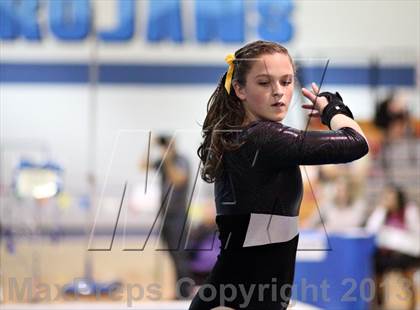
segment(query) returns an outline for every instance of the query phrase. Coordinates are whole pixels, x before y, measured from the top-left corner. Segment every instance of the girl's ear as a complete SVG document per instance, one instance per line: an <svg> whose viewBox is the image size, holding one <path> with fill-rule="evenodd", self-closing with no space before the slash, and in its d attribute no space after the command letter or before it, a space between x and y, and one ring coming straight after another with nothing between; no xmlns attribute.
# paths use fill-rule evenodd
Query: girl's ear
<svg viewBox="0 0 420 310"><path fill-rule="evenodd" d="M245 100L246 98L244 87L241 86L237 81L238 80L233 80L232 82L232 86L235 92L237 97L241 100Z"/></svg>

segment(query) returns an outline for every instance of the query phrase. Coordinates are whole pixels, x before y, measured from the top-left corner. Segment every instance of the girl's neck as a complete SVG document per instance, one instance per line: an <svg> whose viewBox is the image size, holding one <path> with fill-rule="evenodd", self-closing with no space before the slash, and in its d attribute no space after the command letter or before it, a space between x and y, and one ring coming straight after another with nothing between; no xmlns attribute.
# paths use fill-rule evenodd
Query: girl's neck
<svg viewBox="0 0 420 310"><path fill-rule="evenodd" d="M249 125L249 124L259 120L259 118L257 117L249 111L250 110L245 109L246 111L243 123L242 122L242 127L245 127Z"/></svg>

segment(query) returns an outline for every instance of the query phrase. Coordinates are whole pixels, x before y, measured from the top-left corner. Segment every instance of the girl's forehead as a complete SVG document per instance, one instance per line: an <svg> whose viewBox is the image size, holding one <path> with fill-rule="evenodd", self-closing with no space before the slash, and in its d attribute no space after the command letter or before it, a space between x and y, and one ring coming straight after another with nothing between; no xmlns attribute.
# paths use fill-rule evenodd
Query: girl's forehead
<svg viewBox="0 0 420 310"><path fill-rule="evenodd" d="M289 58L287 54L276 53L274 54L265 54L253 60L253 64L252 68L250 72L255 77L262 75L276 76L281 77L287 75L293 76L293 67Z"/></svg>

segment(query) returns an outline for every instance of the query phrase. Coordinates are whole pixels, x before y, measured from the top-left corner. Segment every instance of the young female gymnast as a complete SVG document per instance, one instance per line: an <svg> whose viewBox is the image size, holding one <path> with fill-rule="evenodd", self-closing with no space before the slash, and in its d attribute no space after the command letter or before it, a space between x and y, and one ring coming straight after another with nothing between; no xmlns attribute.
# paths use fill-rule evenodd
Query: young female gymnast
<svg viewBox="0 0 420 310"><path fill-rule="evenodd" d="M217 211L216 219L221 245L217 261L212 271L193 299L189 310L208 310L221 306L237 309L267 310L287 308L291 296L298 239L298 217L302 194L302 180L299 165L315 165L350 162L366 155L369 149L366 139L360 127L353 119L353 115L338 93L318 92L318 87L312 83L312 91L303 88L302 93L311 102L301 106L311 111L310 115L319 117L330 130L320 131L303 131L282 124L291 102L295 81L295 69L293 61L286 48L274 42L256 41L244 46L225 58L229 66L208 102L207 113L203 126L203 141L197 152L203 164L201 177L207 182L214 182L216 207Z"/></svg>

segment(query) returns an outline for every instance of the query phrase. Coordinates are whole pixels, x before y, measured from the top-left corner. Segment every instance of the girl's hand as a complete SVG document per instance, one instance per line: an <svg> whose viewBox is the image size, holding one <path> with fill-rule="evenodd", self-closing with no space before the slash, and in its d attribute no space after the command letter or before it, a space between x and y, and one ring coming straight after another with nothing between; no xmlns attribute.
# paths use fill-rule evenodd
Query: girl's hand
<svg viewBox="0 0 420 310"><path fill-rule="evenodd" d="M306 98L310 100L312 104L306 104L302 105L302 108L306 109L311 110L310 116L320 117L325 106L328 105L328 100L324 97L323 96L319 97L315 96L319 93L319 89L318 86L314 83L311 84L312 90L312 92L305 88L302 88L302 93Z"/></svg>

